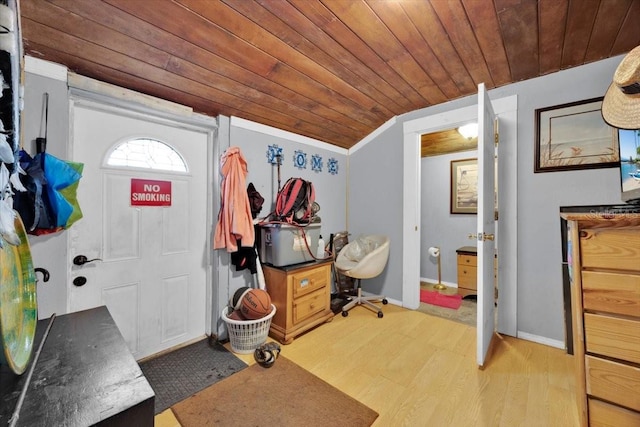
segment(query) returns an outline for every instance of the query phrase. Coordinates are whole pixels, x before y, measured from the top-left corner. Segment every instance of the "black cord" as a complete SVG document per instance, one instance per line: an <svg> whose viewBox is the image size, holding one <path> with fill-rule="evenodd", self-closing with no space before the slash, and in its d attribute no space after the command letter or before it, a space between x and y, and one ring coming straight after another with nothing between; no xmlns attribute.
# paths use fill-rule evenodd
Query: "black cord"
<svg viewBox="0 0 640 427"><path fill-rule="evenodd" d="M48 92L44 94L45 98L45 136L44 134L45 140L47 139L48 125L48 114L49 100L49 96Z"/></svg>

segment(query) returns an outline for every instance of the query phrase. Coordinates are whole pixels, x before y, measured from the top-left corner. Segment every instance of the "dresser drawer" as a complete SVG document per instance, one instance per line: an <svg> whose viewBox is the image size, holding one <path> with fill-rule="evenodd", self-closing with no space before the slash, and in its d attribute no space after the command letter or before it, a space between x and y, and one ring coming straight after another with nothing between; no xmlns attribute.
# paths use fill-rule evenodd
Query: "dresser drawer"
<svg viewBox="0 0 640 427"><path fill-rule="evenodd" d="M632 426L640 426L640 412L633 411L600 401L600 400L588 398L589 416L589 423L590 427L609 427Z"/></svg>
<svg viewBox="0 0 640 427"><path fill-rule="evenodd" d="M328 285L328 280L329 266L312 269L291 275L293 295L294 299L325 287Z"/></svg>
<svg viewBox="0 0 640 427"><path fill-rule="evenodd" d="M477 266L477 256L472 255L458 254L457 257L457 262L459 266Z"/></svg>
<svg viewBox="0 0 640 427"><path fill-rule="evenodd" d="M302 321L315 314L324 311L329 302L329 298L325 288L313 293L294 300L293 305L293 323L295 324Z"/></svg>
<svg viewBox="0 0 640 427"><path fill-rule="evenodd" d="M582 266L586 268L597 268L623 270L640 271L640 232L637 228L635 229L588 229L581 231L580 238L581 258Z"/></svg>
<svg viewBox="0 0 640 427"><path fill-rule="evenodd" d="M640 368L595 357L589 355L585 357L585 362L587 389L588 394L635 410L640 411L640 374Z"/></svg>
<svg viewBox="0 0 640 427"><path fill-rule="evenodd" d="M583 306L585 310L594 311L607 312L616 314L640 317L640 275L630 274L623 274L607 272L584 271L582 274Z"/></svg>
<svg viewBox="0 0 640 427"><path fill-rule="evenodd" d="M477 288L477 267L473 266L458 265L458 287L476 290Z"/></svg>
<svg viewBox="0 0 640 427"><path fill-rule="evenodd" d="M640 335L640 321L636 321L632 320L588 313L584 313L584 324L586 348L587 352L594 353L636 363L640 363L640 346L638 342Z"/></svg>

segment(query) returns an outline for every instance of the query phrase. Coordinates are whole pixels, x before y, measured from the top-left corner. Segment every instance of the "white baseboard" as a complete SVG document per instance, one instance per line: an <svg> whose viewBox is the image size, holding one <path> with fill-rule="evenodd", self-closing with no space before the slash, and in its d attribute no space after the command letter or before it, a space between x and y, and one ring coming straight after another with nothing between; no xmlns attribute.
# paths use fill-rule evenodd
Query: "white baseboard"
<svg viewBox="0 0 640 427"><path fill-rule="evenodd" d="M426 278L420 277L420 281L422 282L433 283L437 283L438 280L436 279ZM442 281L440 282L448 287L458 288L458 284L444 281Z"/></svg>
<svg viewBox="0 0 640 427"><path fill-rule="evenodd" d="M397 300L388 298L386 298L389 304L392 304L401 307L403 307L402 301Z"/></svg>
<svg viewBox="0 0 640 427"><path fill-rule="evenodd" d="M566 349L565 342L548 338L520 331L517 331L517 338L518 338L557 348L562 349Z"/></svg>

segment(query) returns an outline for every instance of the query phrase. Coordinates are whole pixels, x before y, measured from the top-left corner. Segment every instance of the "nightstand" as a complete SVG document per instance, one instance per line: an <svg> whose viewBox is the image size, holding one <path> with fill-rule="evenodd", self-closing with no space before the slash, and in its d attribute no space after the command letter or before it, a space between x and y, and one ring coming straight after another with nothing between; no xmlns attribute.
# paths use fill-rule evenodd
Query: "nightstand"
<svg viewBox="0 0 640 427"><path fill-rule="evenodd" d="M331 271L332 261L323 261L284 267L263 266L266 285L267 290L276 309L276 313L272 319L270 330L270 336L284 344L290 344L295 337L322 323L332 320L334 315L330 307L331 291Z"/></svg>
<svg viewBox="0 0 640 427"><path fill-rule="evenodd" d="M476 247L470 246L465 246L456 250L457 254L457 274L458 294L464 296L477 294L477 251Z"/></svg>

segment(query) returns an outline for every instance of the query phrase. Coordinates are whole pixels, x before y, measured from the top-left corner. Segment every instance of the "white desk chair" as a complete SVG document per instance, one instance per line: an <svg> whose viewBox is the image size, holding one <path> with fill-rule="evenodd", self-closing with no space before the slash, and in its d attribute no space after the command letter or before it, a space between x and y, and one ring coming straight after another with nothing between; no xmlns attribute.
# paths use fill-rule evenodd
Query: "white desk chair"
<svg viewBox="0 0 640 427"><path fill-rule="evenodd" d="M366 296L362 295L361 284L361 280L376 277L381 274L387 264L389 253L389 240L386 236L380 235L367 235L356 238L358 239L345 245L339 253L335 263L335 267L340 274L357 279L357 295L341 309L344 317L348 316L348 311L356 305L364 305L377 312L379 318L383 318L383 313L380 308L371 302L381 300L383 304L388 304L387 299L381 295L372 295Z"/></svg>

